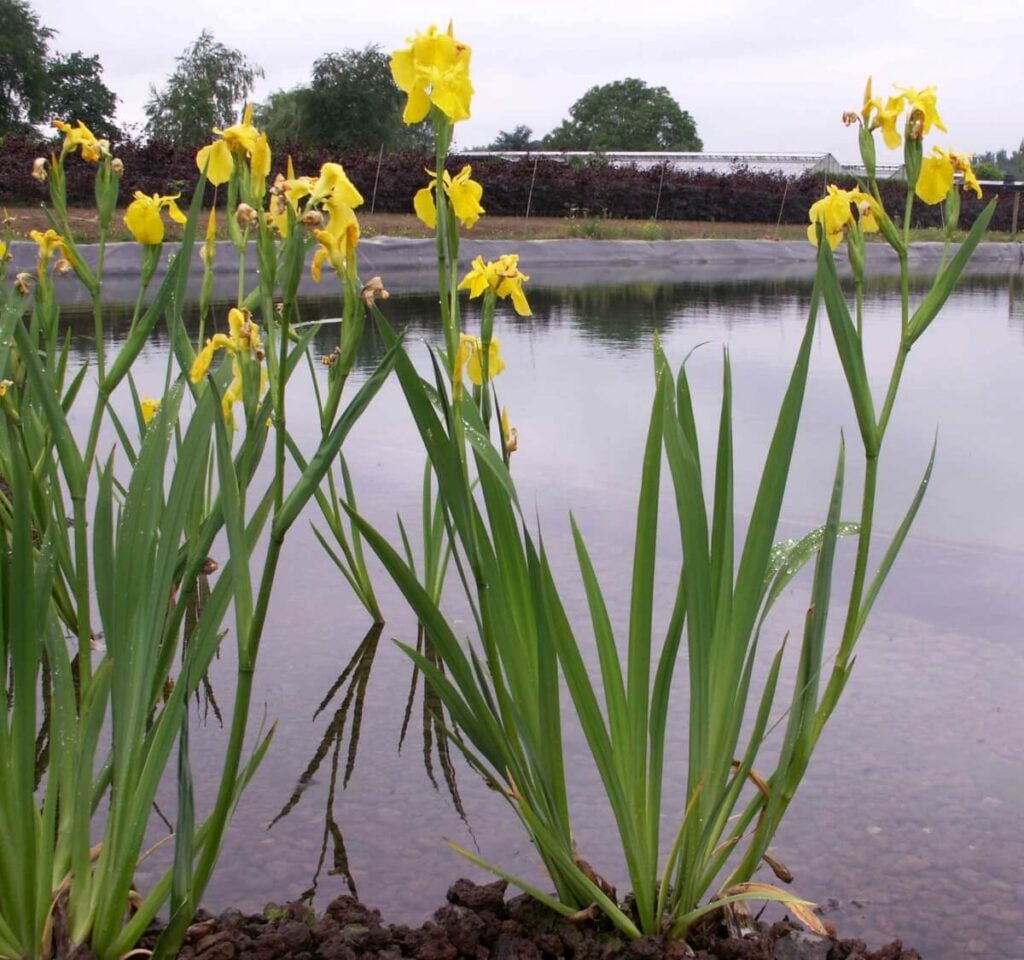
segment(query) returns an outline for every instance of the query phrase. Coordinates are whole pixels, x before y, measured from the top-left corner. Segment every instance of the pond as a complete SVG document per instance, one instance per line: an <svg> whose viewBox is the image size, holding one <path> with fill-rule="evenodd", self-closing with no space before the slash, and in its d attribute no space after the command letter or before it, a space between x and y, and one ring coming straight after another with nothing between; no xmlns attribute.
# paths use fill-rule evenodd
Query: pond
<svg viewBox="0 0 1024 960"><path fill-rule="evenodd" d="M795 874L794 891L823 905L843 936L860 936L874 946L898 935L928 958L1024 957L1024 913L1019 892L1024 850L1024 645L1021 610L1024 570L1024 277L970 276L911 355L881 466L878 530L891 533L914 493L938 430L937 463L923 509L861 641L854 675L772 850ZM455 756L447 756L423 707L421 686L410 699L411 666L392 639L416 643L416 622L377 567L375 584L387 622L378 633L305 524L299 523L286 546L258 668L254 719L278 723L271 750L237 811L204 906L261 910L267 901L310 896L318 907L349 889L394 922L419 922L442 902L447 885L461 874L486 879L444 845L445 836L522 876L539 879L539 865L510 808ZM496 384L520 437L512 466L528 516L537 514L573 619L585 623L585 606L569 539L568 511L577 516L619 622L626 606L640 459L653 390L652 337L657 331L674 366L699 345L688 361L703 436L714 437L724 346L733 364L738 510L749 508L765 447L805 322L810 282L765 280L532 290L532 319L501 313L496 330L508 367ZM856 510L859 457L855 422L830 333L824 324L816 336L804 418L780 532L795 536L823 521L841 430L851 439L847 506ZM396 514L402 514L415 543L424 457L396 383L378 396L344 448L361 509L397 542ZM570 723L565 730L577 837L583 855L611 880L623 879L582 738ZM196 706L193 751L200 810L215 790L233 681L230 640L211 674L209 691ZM895 348L900 298L892 280L871 288L865 321L869 369L885 370ZM423 359L420 339L439 340L430 297L402 296L385 305ZM796 583L761 641L771 651L801 623L807 600L806 582ZM671 719L669 782L680 793L685 771L686 704L681 697ZM310 442L317 428L312 400L300 390L292 397L288 422ZM157 386L166 367L167 338L157 334L137 369ZM677 548L668 510L660 550L671 557ZM381 349L369 336L359 366L366 371ZM331 316L337 304L312 302L308 316ZM463 614L450 578L448 612ZM664 807L674 818L682 804L671 796Z"/></svg>

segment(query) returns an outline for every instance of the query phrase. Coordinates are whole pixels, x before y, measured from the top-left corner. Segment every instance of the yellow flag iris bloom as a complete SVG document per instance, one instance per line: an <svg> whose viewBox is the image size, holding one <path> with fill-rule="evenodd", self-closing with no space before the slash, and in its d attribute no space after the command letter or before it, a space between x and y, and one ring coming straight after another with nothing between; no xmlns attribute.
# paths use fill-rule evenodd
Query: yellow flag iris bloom
<svg viewBox="0 0 1024 960"><path fill-rule="evenodd" d="M225 129L214 128L213 132L222 138L202 147L196 154L197 167L201 171L206 170L208 182L216 186L221 185L229 180L233 171L235 154L244 154L249 157L251 173L257 179L265 178L271 170L271 152L266 136L252 124L252 104L247 104L241 122Z"/></svg>
<svg viewBox="0 0 1024 960"><path fill-rule="evenodd" d="M972 168L970 155L962 154L934 147L930 156L923 158L919 177L915 189L916 194L924 203L935 204L942 202L953 188L955 176L958 172L963 178L963 187L974 191L979 200L982 196L981 187Z"/></svg>
<svg viewBox="0 0 1024 960"><path fill-rule="evenodd" d="M250 311L240 308L232 308L228 315L229 334L218 333L208 339L194 361L189 374L190 380L197 384L206 376L216 352L222 349L231 355L233 377L222 399L222 412L228 424L234 427L233 405L243 399L243 357L260 364L265 356L259 326L253 319ZM260 365L260 393L267 388L267 371Z"/></svg>
<svg viewBox="0 0 1024 960"><path fill-rule="evenodd" d="M876 200L870 195L858 190L844 190L833 184L828 186L826 196L814 203L809 210L810 224L807 231L808 239L817 247L817 224L821 223L830 246L834 251L842 241L846 227L854 222L854 208L856 208L858 220L861 228L864 232L876 232L878 228L878 218L881 213Z"/></svg>
<svg viewBox="0 0 1024 960"><path fill-rule="evenodd" d="M517 314L521 316L531 316L531 311L523 289L523 283L529 281L529 276L522 273L518 268L518 254L508 254L499 257L498 261L486 262L479 255L472 263L472 268L459 284L458 289L468 289L471 300L480 296L490 288L498 298L510 298Z"/></svg>
<svg viewBox="0 0 1024 960"><path fill-rule="evenodd" d="M140 191L135 191L132 203L128 206L124 218L124 222L137 242L144 245L156 245L163 242L165 229L160 211L166 208L171 218L179 224L186 224L187 218L175 202L180 194L169 196L162 196L155 194L148 196Z"/></svg>
<svg viewBox="0 0 1024 960"><path fill-rule="evenodd" d="M944 132L946 128L937 111L936 87L929 86L921 90L911 87L898 87L907 104L908 114L908 126L912 125L910 133L918 139L928 134L933 126Z"/></svg>
<svg viewBox="0 0 1024 960"><path fill-rule="evenodd" d="M359 207L365 200L350 180L340 164L329 162L322 165L319 178L310 185L310 178L303 178L297 181L289 198L297 200L302 194L303 187L309 187L310 203L316 204L326 197L334 198L351 208Z"/></svg>
<svg viewBox="0 0 1024 960"><path fill-rule="evenodd" d="M482 366L483 346L480 338L460 332L460 342L456 356L455 371L456 384L462 382L463 371L465 371L474 385L479 386L483 385L483 370ZM499 340L492 337L487 351L488 363L488 378L492 379L504 370L506 364L500 354Z"/></svg>
<svg viewBox="0 0 1024 960"><path fill-rule="evenodd" d="M64 143L62 149L62 156L79 149L83 159L90 162L98 162L110 152L108 142L97 138L82 121L78 121L77 127L72 127L69 123L59 120L53 120L51 125L65 134Z"/></svg>
<svg viewBox="0 0 1024 960"><path fill-rule="evenodd" d="M904 108L905 102L903 96L896 96L887 98L884 104L880 98L866 98L862 111L862 117L870 130L881 128L885 145L891 149L896 149L902 144L902 138L897 125ZM866 94L870 94L870 80Z"/></svg>
<svg viewBox="0 0 1024 960"><path fill-rule="evenodd" d="M479 183L471 179L471 166L467 165L453 177L447 171L443 172L442 180L445 192L451 201L456 216L465 228L470 229L485 211L480 203L483 193L483 188ZM434 195L437 183L437 174L433 171L425 170L432 178L427 186L416 193L413 200L415 213L423 223L432 229L436 226L436 209Z"/></svg>
<svg viewBox="0 0 1024 960"><path fill-rule="evenodd" d="M342 202L329 200L326 205L330 215L326 228L314 230L314 235L320 244L314 255L311 265L311 274L316 284L321 281L323 263L328 260L340 276L344 274L355 250L360 234L360 230L357 218L351 208Z"/></svg>
<svg viewBox="0 0 1024 960"><path fill-rule="evenodd" d="M315 282L321 282L323 262L329 261L339 275L343 275L354 254L360 235L360 228L353 208L365 202L362 196L346 175L341 165L334 163L327 163L322 166L319 180L310 183L309 178L288 182L285 186L286 196L295 196L296 200L303 195L302 191L308 190L307 213L319 202L329 218L324 228L315 230L314 235L321 245L314 254L311 266L311 273ZM292 194L287 193L291 184Z"/></svg>
<svg viewBox="0 0 1024 960"><path fill-rule="evenodd" d="M161 400L149 397L145 397L140 402L140 410L144 423L148 425L152 420L159 409Z"/></svg>
<svg viewBox="0 0 1024 960"><path fill-rule="evenodd" d="M406 124L418 123L426 118L432 104L444 113L454 122L469 119L473 89L469 74L471 48L454 37L452 25L450 23L447 32L443 33L434 26L429 27L425 34L418 33L407 40L409 47L393 52L390 63L393 78L400 89L409 95L402 117Z"/></svg>
<svg viewBox="0 0 1024 960"><path fill-rule="evenodd" d="M49 228L44 232L36 230L30 231L29 237L38 244L37 270L40 276L45 275L48 263L55 253L62 257L66 256L66 250L64 238L53 229Z"/></svg>

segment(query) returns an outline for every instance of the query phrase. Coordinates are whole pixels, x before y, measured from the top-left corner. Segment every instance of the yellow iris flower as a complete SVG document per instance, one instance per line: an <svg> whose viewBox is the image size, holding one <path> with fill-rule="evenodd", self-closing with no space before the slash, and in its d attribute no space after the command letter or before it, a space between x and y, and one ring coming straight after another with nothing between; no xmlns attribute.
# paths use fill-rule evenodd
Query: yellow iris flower
<svg viewBox="0 0 1024 960"><path fill-rule="evenodd" d="M363 197L347 176L341 164L329 162L322 165L319 178L312 185L309 191L311 197L310 204L316 204L326 197L332 197L342 202L351 208L359 207L364 201ZM300 191L303 186L309 185L310 178L302 178L301 182L296 184L297 199L302 195Z"/></svg>
<svg viewBox="0 0 1024 960"><path fill-rule="evenodd" d="M249 158L252 175L257 178L265 178L271 170L271 152L266 136L252 124L252 104L247 104L241 122L225 129L214 128L213 132L222 138L203 147L196 154L197 167L201 171L206 169L208 181L216 187L230 180L234 167L234 153L245 153Z"/></svg>
<svg viewBox="0 0 1024 960"><path fill-rule="evenodd" d="M319 180L311 186L308 208L317 202L322 202L323 208L328 215L328 220L324 229L315 229L314 234L320 245L314 254L311 266L311 273L316 284L321 281L323 263L328 260L340 277L344 274L356 248L360 235L360 228L353 208L363 203L363 197L350 181L339 164L329 163L323 165Z"/></svg>
<svg viewBox="0 0 1024 960"><path fill-rule="evenodd" d="M132 203L128 206L124 218L124 222L137 242L144 245L156 245L163 242L165 229L160 213L165 207L173 220L179 224L185 224L187 219L176 203L179 194L171 196L162 196L155 194L148 196L140 191L136 191Z"/></svg>
<svg viewBox="0 0 1024 960"><path fill-rule="evenodd" d="M140 410L144 423L148 425L152 420L159 409L161 401L158 399L147 397L140 400Z"/></svg>
<svg viewBox="0 0 1024 960"><path fill-rule="evenodd" d="M518 268L518 254L507 254L494 261L485 263L481 255L472 262L472 268L459 284L458 289L469 289L470 300L478 297L490 288L498 298L510 298L517 314L521 316L531 316L531 311L523 289L523 283L529 281L529 276L522 273Z"/></svg>
<svg viewBox="0 0 1024 960"><path fill-rule="evenodd" d="M455 369L455 383L461 384L464 370L468 374L471 381L475 386L483 385L483 373L482 364L483 346L480 338L460 332L460 341L456 356ZM505 369L505 363L500 354L499 342L497 338L491 337L488 350L488 378L493 379Z"/></svg>
<svg viewBox="0 0 1024 960"><path fill-rule="evenodd" d="M809 212L810 224L807 231L808 238L816 247L818 242L816 225L820 223L823 228L831 249L835 250L843 240L845 228L854 221L854 206L856 206L861 229L865 232L876 232L878 228L878 218L881 212L875 199L870 195L858 190L844 190L833 184L828 186L827 195L813 204Z"/></svg>
<svg viewBox="0 0 1024 960"><path fill-rule="evenodd" d="M923 158L919 177L915 189L916 194L924 203L937 204L944 200L954 185L955 174L960 173L963 178L963 187L974 191L979 200L982 196L982 190L971 165L971 156L933 147L931 156Z"/></svg>
<svg viewBox="0 0 1024 960"><path fill-rule="evenodd" d="M218 333L208 340L195 359L189 374L192 383L199 383L206 375L217 351L222 349L231 355L233 378L222 398L222 410L224 418L234 428L233 405L243 399L243 367L240 359L247 356L259 364L263 361L264 353L259 326L252 318L250 311L239 308L232 308L228 315L229 334ZM260 394L266 390L268 379L266 370L260 365Z"/></svg>
<svg viewBox="0 0 1024 960"><path fill-rule="evenodd" d="M38 244L38 251L37 266L39 275L43 276L46 272L47 265L54 254L58 254L62 257L66 257L66 248L64 238L53 229L49 228L44 232L36 230L30 231L29 237Z"/></svg>
<svg viewBox="0 0 1024 960"><path fill-rule="evenodd" d="M59 120L52 120L52 126L64 133L65 137L62 149L62 156L79 149L83 159L90 162L99 162L104 156L109 154L109 142L97 138L82 121L78 121L77 127L72 127L69 123Z"/></svg>
<svg viewBox="0 0 1024 960"><path fill-rule="evenodd" d="M465 228L470 229L485 211L480 203L483 193L483 188L479 183L471 179L471 166L467 165L453 177L447 171L443 172L442 180L445 192L451 201L456 216ZM436 226L436 209L434 195L437 183L437 176L434 171L425 170L432 178L427 186L416 193L413 200L415 213L423 223L432 229Z"/></svg>
<svg viewBox="0 0 1024 960"><path fill-rule="evenodd" d="M898 87L907 104L908 112L908 124L914 124L913 136L919 139L930 132L933 125L945 133L946 129L938 113L937 108L936 88L931 85L919 91L912 87Z"/></svg>
<svg viewBox="0 0 1024 960"><path fill-rule="evenodd" d="M447 32L441 33L436 26L430 26L425 34L418 33L407 41L410 47L393 52L390 63L393 78L400 89L409 95L402 117L406 124L418 123L427 117L432 103L454 122L469 119L473 89L469 74L471 48L454 37L453 28L450 23Z"/></svg>
<svg viewBox="0 0 1024 960"><path fill-rule="evenodd" d="M322 276L322 268L324 261L329 261L339 276L343 275L354 252L360 235L358 220L350 207L340 201L329 200L325 205L331 215L325 229L314 230L314 235L321 245L315 252L311 265L311 275L316 283L320 283Z"/></svg>

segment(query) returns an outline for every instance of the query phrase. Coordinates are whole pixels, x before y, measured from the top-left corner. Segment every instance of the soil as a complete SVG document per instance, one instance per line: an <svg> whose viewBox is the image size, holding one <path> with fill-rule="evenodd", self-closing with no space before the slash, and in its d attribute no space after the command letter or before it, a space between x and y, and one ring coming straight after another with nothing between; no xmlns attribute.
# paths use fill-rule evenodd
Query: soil
<svg viewBox="0 0 1024 960"><path fill-rule="evenodd" d="M379 912L346 895L336 899L318 916L307 904L268 905L263 915L246 916L232 909L215 918L201 913L189 930L178 960L477 960L704 960L920 960L919 954L896 941L870 952L862 941L815 935L787 920L768 924L747 918L742 921L747 932L741 935L734 920L727 925L720 911L689 932L687 943L649 936L629 943L603 918L572 923L523 894L506 900L506 884L501 881L482 886L465 879L457 881L447 892L447 903L420 927L385 924Z"/></svg>

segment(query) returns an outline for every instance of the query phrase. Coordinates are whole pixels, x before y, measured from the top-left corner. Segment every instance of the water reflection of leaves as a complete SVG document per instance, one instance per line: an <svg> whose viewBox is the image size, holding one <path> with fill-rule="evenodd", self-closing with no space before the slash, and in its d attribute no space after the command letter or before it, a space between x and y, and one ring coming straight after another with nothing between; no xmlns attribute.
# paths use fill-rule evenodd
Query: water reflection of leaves
<svg viewBox="0 0 1024 960"><path fill-rule="evenodd" d="M449 734L446 724L442 701L430 684L424 684L421 711L421 726L423 741L422 756L428 777L436 791L440 788L434 773L432 751L436 748L438 762L446 786L455 808L462 820L468 822L458 789L448 741ZM414 664L399 740L399 752L402 747L411 721L418 682L421 672ZM417 633L416 652L422 655L443 672L443 665L439 656L420 625Z"/></svg>
<svg viewBox="0 0 1024 960"><path fill-rule="evenodd" d="M343 835L334 813L334 804L337 791L341 749L350 711L352 718L342 789L347 787L355 767L367 686L384 625L375 622L370 628L345 667L324 696L313 715L313 723L348 683L340 704L334 713L314 753L297 782L288 800L268 826L272 828L296 807L330 752L331 771L324 817L324 827L319 858L309 887L299 898L309 902L315 894L330 842L333 848L332 865L328 875L342 877L351 893L357 895L355 880L350 869Z"/></svg>

